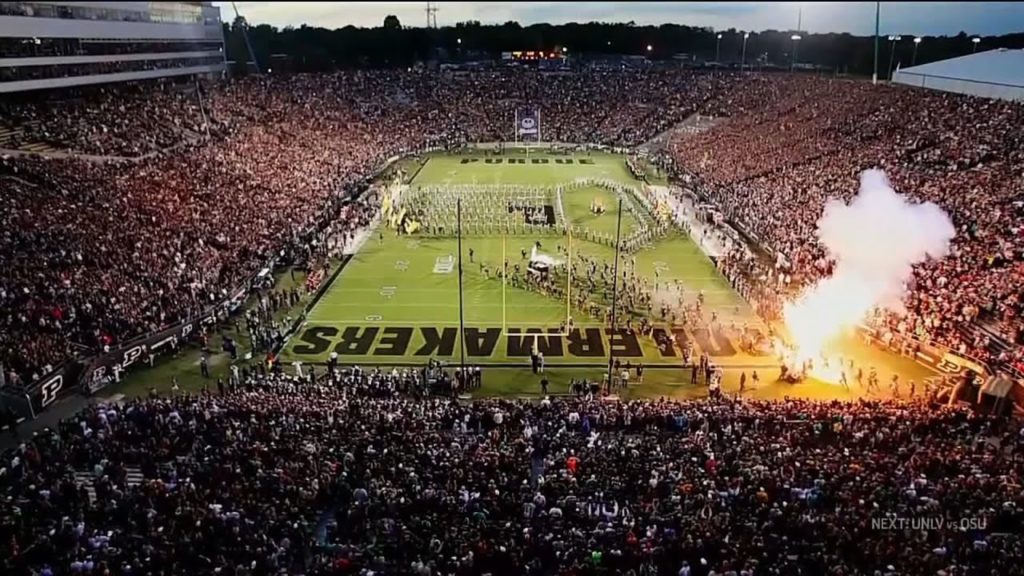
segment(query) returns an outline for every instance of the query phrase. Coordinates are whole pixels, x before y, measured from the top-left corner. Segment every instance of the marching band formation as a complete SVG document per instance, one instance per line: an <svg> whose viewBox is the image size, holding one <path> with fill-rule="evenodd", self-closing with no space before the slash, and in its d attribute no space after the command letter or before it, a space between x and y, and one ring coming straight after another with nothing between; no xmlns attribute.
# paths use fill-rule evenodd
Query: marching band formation
<svg viewBox="0 0 1024 576"><path fill-rule="evenodd" d="M686 227L673 213L664 195L654 188L625 185L610 179L580 178L566 184L552 186L500 184L434 185L410 187L401 194L390 194L387 204L397 220L417 223L416 233L449 238L458 234L458 207L460 200L462 236L510 235L531 237L535 248L541 247L540 237L567 236L615 248L614 234L568 222L561 202L565 193L585 193L586 189L601 188L622 199L622 208L635 222L631 232L620 240L620 248L626 256L619 270L619 305L615 323L617 328L635 331L644 336L653 336L655 324L709 331L729 330L743 338L753 327L739 326L734 319L720 317L717 311L705 307L705 293L689 290L678 281L661 278L661 271L656 269L652 279L638 274L635 253L668 234L673 225ZM530 273L531 258L529 250L521 249L519 261L510 253L503 264L478 258L475 262L484 278L503 279L512 287L530 290L552 298L568 300L572 307L595 322L610 326L614 270L608 259L568 250L566 241L558 239L555 246L556 253L563 263L540 274ZM608 208L596 197L590 207L591 213L600 216L610 213ZM657 342L659 346L674 346L674 341ZM688 348L683 354L688 360L694 350ZM569 318L563 329L572 328L573 319ZM399 233L409 233L408 228L398 225Z"/></svg>
<svg viewBox="0 0 1024 576"><path fill-rule="evenodd" d="M526 234L541 235L556 234L563 226L558 214L548 214L548 207L554 208L558 194L562 193L563 187L516 185L475 185L418 186L411 190L404 204L423 227L422 233L433 236L453 236L457 233L458 221L457 205L460 199L462 203L462 234L467 235L507 234L512 235Z"/></svg>
<svg viewBox="0 0 1024 576"><path fill-rule="evenodd" d="M561 199L565 193L591 188L601 188L623 198L623 209L634 218L636 224L631 232L621 239L621 249L627 253L634 253L667 234L672 222L671 212L663 202L646 189L625 185L610 179L580 178L564 185L548 186L499 184L443 185L417 186L409 190L400 201L396 200L394 211L417 223L416 230L425 235L447 237L458 234L458 202L462 203L462 235L519 235L544 236L572 234L573 237L611 247L615 246L614 234L567 222ZM591 207L592 213L607 214L607 208L595 200Z"/></svg>

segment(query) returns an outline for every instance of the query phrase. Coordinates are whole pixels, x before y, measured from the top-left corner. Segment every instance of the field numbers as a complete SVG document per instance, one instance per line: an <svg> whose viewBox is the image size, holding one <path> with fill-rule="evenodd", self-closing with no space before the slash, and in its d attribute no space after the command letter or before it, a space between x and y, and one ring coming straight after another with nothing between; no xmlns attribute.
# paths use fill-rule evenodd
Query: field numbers
<svg viewBox="0 0 1024 576"><path fill-rule="evenodd" d="M378 322L382 320L384 318L380 315L368 315L365 317L366 321L374 322Z"/></svg>
<svg viewBox="0 0 1024 576"><path fill-rule="evenodd" d="M409 240L406 245L408 249L415 249L419 248L421 244L420 240L416 239L412 239L414 240Z"/></svg>
<svg viewBox="0 0 1024 576"><path fill-rule="evenodd" d="M397 291L397 287L393 286L385 286L380 289L380 295L384 297L389 299L394 296L395 292Z"/></svg>
<svg viewBox="0 0 1024 576"><path fill-rule="evenodd" d="M401 271L406 271L409 265L409 261L403 260L398 260L395 263L394 269Z"/></svg>
<svg viewBox="0 0 1024 576"><path fill-rule="evenodd" d="M438 257L435 259L435 263L433 271L436 274L448 274L453 271L455 264L455 259L451 254L443 257Z"/></svg>

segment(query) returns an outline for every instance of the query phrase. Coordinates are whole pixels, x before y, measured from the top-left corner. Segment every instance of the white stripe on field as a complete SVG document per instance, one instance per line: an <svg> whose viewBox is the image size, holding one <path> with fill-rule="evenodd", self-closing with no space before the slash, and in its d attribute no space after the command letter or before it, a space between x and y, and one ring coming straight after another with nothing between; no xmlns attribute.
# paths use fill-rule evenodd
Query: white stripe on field
<svg viewBox="0 0 1024 576"><path fill-rule="evenodd" d="M383 325L406 326L417 327L421 326L436 327L459 326L459 321L399 321L377 320L354 319L352 320L308 320L303 324L318 325L332 325L345 326L349 325L360 326ZM482 321L466 321L465 325L470 328L484 326L490 328L500 328L500 320L494 322ZM536 328L543 328L552 324L541 322L516 322L509 327ZM573 323L577 327L587 328L594 327L604 327L603 323ZM567 336L563 333L552 333L552 335L558 335Z"/></svg>

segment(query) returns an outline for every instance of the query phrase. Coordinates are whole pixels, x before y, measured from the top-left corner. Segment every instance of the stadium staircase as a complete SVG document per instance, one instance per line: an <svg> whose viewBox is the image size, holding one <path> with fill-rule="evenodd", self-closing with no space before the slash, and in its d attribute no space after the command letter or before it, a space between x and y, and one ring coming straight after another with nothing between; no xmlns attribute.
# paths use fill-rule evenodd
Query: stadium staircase
<svg viewBox="0 0 1024 576"><path fill-rule="evenodd" d="M74 475L76 484L85 487L89 500L90 505L94 504L96 500L95 479L92 471L75 471ZM127 488L135 488L143 483L144 478L140 468L136 466L125 466L126 475L125 480L125 484Z"/></svg>
<svg viewBox="0 0 1024 576"><path fill-rule="evenodd" d="M5 124L1 124L0 127L0 148L10 148L13 142L21 133L21 129L16 129Z"/></svg>
<svg viewBox="0 0 1024 576"><path fill-rule="evenodd" d="M26 122L23 126L16 127L4 123L0 123L0 150L15 150L24 152L41 153L58 151L58 150L45 142L37 141L26 133L25 128L29 128L33 129L28 133L35 132L39 125L38 121Z"/></svg>
<svg viewBox="0 0 1024 576"><path fill-rule="evenodd" d="M993 358L997 358L1001 353L1011 351L1015 346L1000 331L998 325L991 321L987 321L979 317L976 321L965 324L958 324L957 328L965 342L972 343L977 341L982 337L986 337L987 343L985 349Z"/></svg>

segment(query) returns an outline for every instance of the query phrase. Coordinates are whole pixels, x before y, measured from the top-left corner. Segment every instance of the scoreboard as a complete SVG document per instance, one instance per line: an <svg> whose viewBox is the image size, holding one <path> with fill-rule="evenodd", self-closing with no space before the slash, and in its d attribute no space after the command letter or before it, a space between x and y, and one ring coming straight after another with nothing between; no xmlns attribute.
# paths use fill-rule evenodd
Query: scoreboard
<svg viewBox="0 0 1024 576"><path fill-rule="evenodd" d="M551 52L541 51L514 51L502 53L502 60L507 61L535 62L551 60L562 60L566 57L564 52L550 51Z"/></svg>

